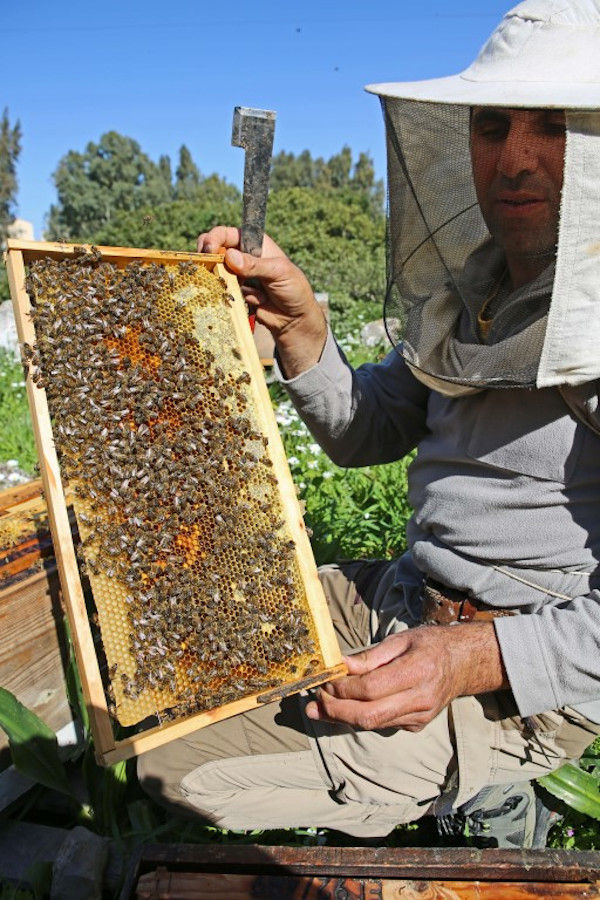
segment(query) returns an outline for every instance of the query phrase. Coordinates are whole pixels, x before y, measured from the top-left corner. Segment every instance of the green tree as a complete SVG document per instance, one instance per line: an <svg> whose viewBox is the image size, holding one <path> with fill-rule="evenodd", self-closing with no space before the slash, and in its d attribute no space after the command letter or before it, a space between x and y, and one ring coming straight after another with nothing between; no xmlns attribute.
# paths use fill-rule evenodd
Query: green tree
<svg viewBox="0 0 600 900"><path fill-rule="evenodd" d="M116 214L110 222L89 237L96 244L116 245L175 250L195 250L197 235L218 224L239 224L241 208L239 191L214 176L218 184L210 184L204 196L192 201L181 200L133 211L123 211Z"/></svg>
<svg viewBox="0 0 600 900"><path fill-rule="evenodd" d="M58 204L51 207L48 225L48 237L53 238L68 238L74 240L88 240L92 234L108 223L121 211L130 211L166 202L171 199L171 192L165 178L165 165L161 169L144 153L136 141L113 130L102 135L98 144L90 142L83 153L71 150L61 159L53 176L58 195Z"/></svg>
<svg viewBox="0 0 600 900"><path fill-rule="evenodd" d="M181 200L192 199L197 195L201 180L200 171L194 162L191 154L186 145L181 145L179 152L179 162L176 170L175 191L175 199Z"/></svg>
<svg viewBox="0 0 600 900"><path fill-rule="evenodd" d="M352 177L352 152L346 144L339 153L332 156L328 162L326 171L330 187L337 189L341 189L346 188L350 185Z"/></svg>
<svg viewBox="0 0 600 900"><path fill-rule="evenodd" d="M385 193L382 179L376 179L374 166L372 159L367 153L361 152L355 165L351 182L351 189L355 191L359 194L369 198L370 205L374 210L382 211L384 206Z"/></svg>
<svg viewBox="0 0 600 900"><path fill-rule="evenodd" d="M353 161L352 150L345 145L340 152L332 156L326 161L321 157L313 158L309 150L305 150L298 155L282 151L273 158L270 183L272 192L293 187L315 188L324 191L336 191L351 192L359 198L365 208L375 215L382 214L384 196L383 181L376 179L372 158L367 153L360 153L357 162Z"/></svg>
<svg viewBox="0 0 600 900"><path fill-rule="evenodd" d="M5 243L8 227L13 220L18 186L17 175L17 163L21 148L21 130L19 120L11 127L8 115L8 110L4 109L0 125L0 245Z"/></svg>
<svg viewBox="0 0 600 900"><path fill-rule="evenodd" d="M169 155L160 155L158 163L158 168L161 176L167 188L169 197L173 196L172 172L171 161Z"/></svg>
<svg viewBox="0 0 600 900"><path fill-rule="evenodd" d="M269 199L267 226L269 233L304 271L315 290L329 292L332 308L343 311L349 301L364 300L382 303L385 287L385 219L382 212L375 216L366 208L360 196L350 191L323 191L316 188L291 187L273 192Z"/></svg>

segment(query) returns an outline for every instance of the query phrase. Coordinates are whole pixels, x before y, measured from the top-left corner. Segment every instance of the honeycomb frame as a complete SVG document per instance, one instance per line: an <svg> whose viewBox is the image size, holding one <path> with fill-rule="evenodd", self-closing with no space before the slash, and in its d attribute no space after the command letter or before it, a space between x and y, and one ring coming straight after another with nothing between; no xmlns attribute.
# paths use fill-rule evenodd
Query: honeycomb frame
<svg viewBox="0 0 600 900"><path fill-rule="evenodd" d="M206 725L342 675L345 670L319 579L263 374L249 326L245 306L236 277L226 271L221 254L199 254L129 248L98 247L9 240L5 256L21 347L36 348L36 335L31 303L26 287L26 266L45 260L70 261L79 253L96 253L101 263L110 263L121 272L131 265L158 266L169 272L189 266L202 278L207 272L222 283L227 299L218 314L227 316L226 329L236 345L231 349L239 363L244 387L249 393L255 423L264 445L264 473L277 497L278 528L287 545L301 586L314 647L311 663L294 674L294 666L274 683L202 711L179 714L174 720L144 728L134 735L117 740L87 611L76 553L72 538L46 389L31 367L27 367L26 387L32 416L42 478L61 583L98 760L102 764L110 764L146 751ZM84 540L89 529L79 507L78 524ZM97 580L92 586L94 595L101 594ZM200 318L196 312L195 325L199 327ZM121 694L121 706L128 701Z"/></svg>

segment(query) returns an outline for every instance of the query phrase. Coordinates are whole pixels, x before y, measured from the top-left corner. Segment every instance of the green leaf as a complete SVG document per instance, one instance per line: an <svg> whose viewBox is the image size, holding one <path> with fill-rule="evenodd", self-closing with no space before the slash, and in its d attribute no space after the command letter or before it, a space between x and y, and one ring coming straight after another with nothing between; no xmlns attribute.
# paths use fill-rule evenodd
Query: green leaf
<svg viewBox="0 0 600 900"><path fill-rule="evenodd" d="M102 803L102 820L105 826L109 825L112 836L117 841L121 840L119 825L123 800L127 786L127 762L123 760L104 770L104 775Z"/></svg>
<svg viewBox="0 0 600 900"><path fill-rule="evenodd" d="M0 688L0 726L8 736L13 762L19 771L45 786L73 797L72 791L68 782L64 766L59 757L56 735L41 719L19 702L15 696L4 688Z"/></svg>
<svg viewBox="0 0 600 900"><path fill-rule="evenodd" d="M597 779L573 764L568 763L551 773L538 779L539 783L552 794L574 809L600 821L600 785Z"/></svg>
<svg viewBox="0 0 600 900"><path fill-rule="evenodd" d="M82 758L81 766L81 770L87 794L92 811L94 825L94 829L99 833L103 833L104 829L104 823L102 820L104 773L104 769L97 764L94 753L94 748L92 743L88 743Z"/></svg>
<svg viewBox="0 0 600 900"><path fill-rule="evenodd" d="M127 805L127 813L134 833L139 837L144 837L146 840L153 833L157 826L153 811L149 803L144 800L135 800Z"/></svg>

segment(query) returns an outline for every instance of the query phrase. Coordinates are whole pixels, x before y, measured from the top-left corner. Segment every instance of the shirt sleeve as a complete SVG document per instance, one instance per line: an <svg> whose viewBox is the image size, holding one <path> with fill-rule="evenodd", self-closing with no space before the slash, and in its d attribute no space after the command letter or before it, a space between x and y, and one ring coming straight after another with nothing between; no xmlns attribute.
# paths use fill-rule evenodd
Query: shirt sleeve
<svg viewBox="0 0 600 900"><path fill-rule="evenodd" d="M330 331L320 360L316 365L292 379L284 378L276 356L274 373L286 388L299 414L323 449L336 464L346 467L384 463L400 459L416 446L428 431L426 423L429 390L415 378L399 353L394 349L381 363L364 365L353 371Z"/></svg>
<svg viewBox="0 0 600 900"><path fill-rule="evenodd" d="M583 712L582 707L590 704L595 708L594 720L597 720L600 707L600 590L594 590L587 595L543 607L536 613L494 619L494 623L508 677L520 714L526 716L566 706L576 706Z"/></svg>

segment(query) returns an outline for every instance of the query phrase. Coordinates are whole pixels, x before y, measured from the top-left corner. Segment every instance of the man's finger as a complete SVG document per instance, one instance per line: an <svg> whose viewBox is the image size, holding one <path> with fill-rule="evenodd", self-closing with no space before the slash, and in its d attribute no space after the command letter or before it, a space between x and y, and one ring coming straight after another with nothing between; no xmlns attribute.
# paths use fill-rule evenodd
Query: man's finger
<svg viewBox="0 0 600 900"><path fill-rule="evenodd" d="M381 699L393 695L397 695L416 686L410 672L402 673L398 666L392 663L361 675L355 676L350 675L328 683L322 686L322 690L329 696L341 699L351 699L365 701Z"/></svg>
<svg viewBox="0 0 600 900"><path fill-rule="evenodd" d="M241 239L240 229L232 226L215 226L208 232L199 235L197 241L197 248L198 252L216 253L220 248L239 248ZM286 254L266 233L263 238L262 252L262 256L286 258Z"/></svg>
<svg viewBox="0 0 600 900"><path fill-rule="evenodd" d="M235 247L239 246L240 238L240 229L232 226L216 226L206 233L200 234L197 241L197 246L198 252L214 253L221 247Z"/></svg>
<svg viewBox="0 0 600 900"><path fill-rule="evenodd" d="M321 691L316 702L312 701L307 704L305 711L308 718L346 724L358 729L367 730L379 730L390 727L400 727L400 723L405 720L408 725L421 724L422 713L415 709L414 700L407 699L404 703L400 703L397 696L367 702L356 700L348 700L335 698Z"/></svg>
<svg viewBox="0 0 600 900"><path fill-rule="evenodd" d="M406 651L409 642L406 631L386 637L381 643L357 653L343 658L351 675L359 675L364 674L386 664Z"/></svg>
<svg viewBox="0 0 600 900"><path fill-rule="evenodd" d="M268 303L268 299L265 293L257 286L250 286L242 285L241 288L245 302L254 310L260 306L266 306Z"/></svg>

